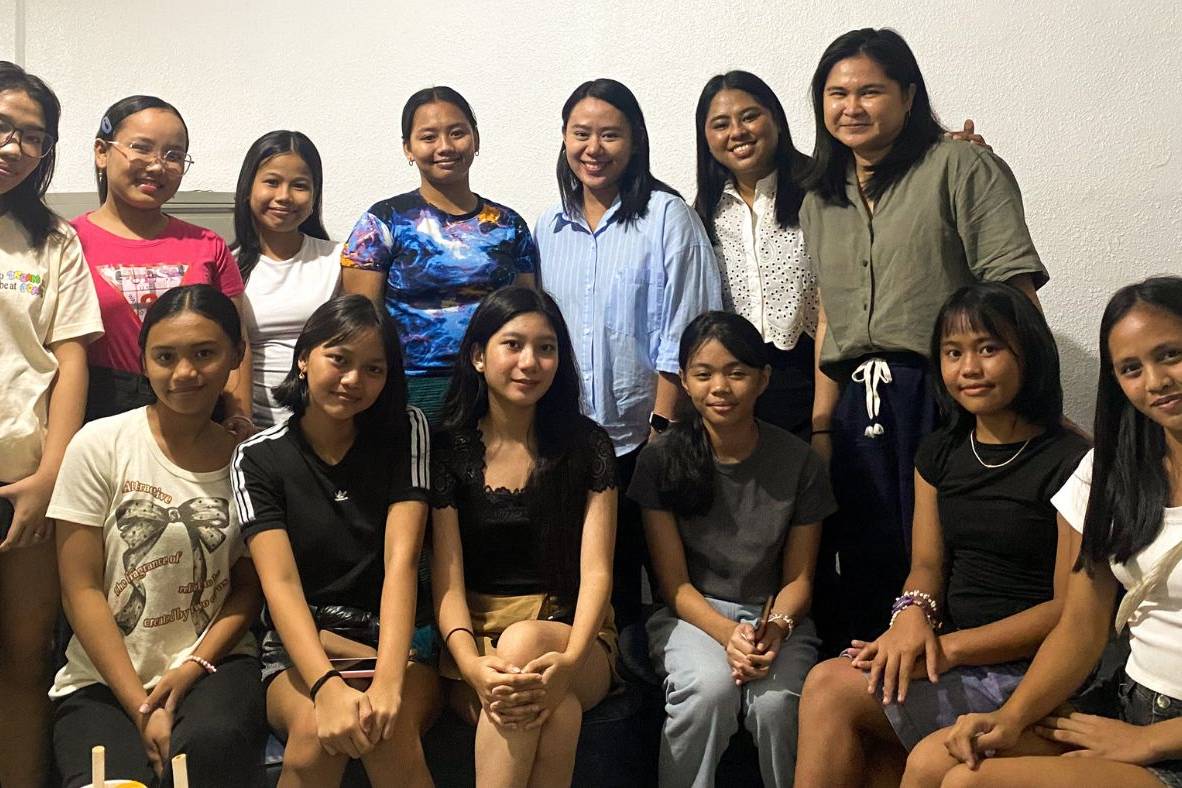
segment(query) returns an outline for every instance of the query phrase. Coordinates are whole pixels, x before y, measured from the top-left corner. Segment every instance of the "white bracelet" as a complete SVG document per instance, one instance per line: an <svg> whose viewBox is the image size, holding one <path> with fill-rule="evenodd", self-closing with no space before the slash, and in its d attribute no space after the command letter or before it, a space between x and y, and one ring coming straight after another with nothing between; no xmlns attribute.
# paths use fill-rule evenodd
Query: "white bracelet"
<svg viewBox="0 0 1182 788"><path fill-rule="evenodd" d="M183 662L192 662L197 664L205 670L207 674L213 674L217 672L217 668L210 662L196 655L189 655Z"/></svg>
<svg viewBox="0 0 1182 788"><path fill-rule="evenodd" d="M793 632L795 625L794 619L786 614L777 612L773 612L768 616L766 624L776 623L780 624L785 631L785 638L789 637Z"/></svg>

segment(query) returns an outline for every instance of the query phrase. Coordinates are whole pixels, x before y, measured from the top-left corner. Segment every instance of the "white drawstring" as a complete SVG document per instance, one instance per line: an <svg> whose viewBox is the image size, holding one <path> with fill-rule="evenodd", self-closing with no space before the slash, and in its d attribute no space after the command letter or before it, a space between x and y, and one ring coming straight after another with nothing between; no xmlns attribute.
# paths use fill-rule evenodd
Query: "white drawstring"
<svg viewBox="0 0 1182 788"><path fill-rule="evenodd" d="M863 432L866 437L875 438L884 434L885 429L876 421L880 410L881 399L878 390L879 383L892 383L892 375L888 364L883 358L871 357L862 362L851 375L851 381L864 384L867 416L871 423Z"/></svg>

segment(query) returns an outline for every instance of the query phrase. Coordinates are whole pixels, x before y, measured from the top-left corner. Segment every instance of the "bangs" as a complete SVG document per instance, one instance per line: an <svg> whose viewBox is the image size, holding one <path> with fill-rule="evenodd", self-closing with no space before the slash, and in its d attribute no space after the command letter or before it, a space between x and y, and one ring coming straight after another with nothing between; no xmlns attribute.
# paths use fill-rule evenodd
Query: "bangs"
<svg viewBox="0 0 1182 788"><path fill-rule="evenodd" d="M1020 359L1023 355L1017 335L1017 328L988 307L987 303L979 301L975 303L961 303L943 313L936 329L940 345L948 335L958 333L985 334L1004 344L1010 352Z"/></svg>

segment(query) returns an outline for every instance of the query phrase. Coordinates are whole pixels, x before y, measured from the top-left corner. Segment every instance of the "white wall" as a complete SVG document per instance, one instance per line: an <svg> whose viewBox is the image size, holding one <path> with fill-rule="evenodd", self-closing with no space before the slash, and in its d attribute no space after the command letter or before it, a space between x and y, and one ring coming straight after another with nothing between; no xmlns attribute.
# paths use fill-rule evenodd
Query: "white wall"
<svg viewBox="0 0 1182 788"><path fill-rule="evenodd" d="M561 103L579 81L613 75L636 91L649 121L655 172L691 197L693 190L693 106L704 80L723 69L746 68L763 76L782 96L798 147L811 151L813 132L806 88L817 58L830 40L854 26L892 26L905 35L923 67L936 108L949 126L971 116L1021 181L1033 236L1053 277L1041 295L1061 345L1070 416L1090 424L1096 370L1095 335L1104 300L1117 286L1156 272L1182 272L1177 246L1182 225L1182 58L1180 13L1175 2L973 2L891 0L874 4L849 0L582 2L315 2L309 0L83 3L72 0L0 0L0 56L20 40L18 5L24 8L25 65L57 89L65 109L55 191L91 189L90 143L104 108L129 93L158 94L180 107L191 130L194 165L184 188L231 191L246 146L260 134L275 128L298 128L315 139L326 161L326 223L336 238L347 233L358 213L377 199L415 187L417 179L400 154L397 125L401 106L411 91L434 83L458 88L473 104L482 134L482 153L473 171L473 188L533 218L557 196L553 172L558 146Z"/></svg>

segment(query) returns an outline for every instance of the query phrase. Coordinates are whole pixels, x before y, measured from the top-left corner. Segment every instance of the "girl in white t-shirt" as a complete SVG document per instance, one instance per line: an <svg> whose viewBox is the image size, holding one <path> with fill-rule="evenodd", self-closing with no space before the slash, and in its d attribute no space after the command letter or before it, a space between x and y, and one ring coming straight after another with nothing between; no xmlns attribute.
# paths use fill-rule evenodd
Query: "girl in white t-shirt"
<svg viewBox="0 0 1182 788"><path fill-rule="evenodd" d="M236 437L210 419L224 386L244 354L239 315L232 301L213 286L201 284L170 289L147 310L140 335L142 366L156 398L154 404L88 423L69 444L48 513L57 520L57 546L64 606L74 632L50 695L54 700L54 756L65 787L89 782L91 746L104 745L108 774L152 784L161 778L168 785L171 753L187 753L189 775L196 785L261 785L261 750L267 736L255 641L247 630L261 610L261 590L232 506L229 462Z"/></svg>
<svg viewBox="0 0 1182 788"><path fill-rule="evenodd" d="M7 786L39 786L42 781L49 707L44 693L49 677L47 653L59 605L51 522L44 516L66 445L81 423L87 387L86 345L103 333L95 292L75 233L49 210L42 199L53 173L60 106L55 94L39 79L11 63L0 61L0 383L0 696L4 734L0 738L0 784Z"/></svg>
<svg viewBox="0 0 1182 788"><path fill-rule="evenodd" d="M235 240L232 245L245 286L244 317L251 346L253 422L262 429L285 419L291 413L277 403L270 390L282 382L291 368L295 343L309 315L340 290L340 244L329 240L321 218L323 171L320 156L313 142L299 131L272 130L255 141L247 151L238 180L234 214Z"/></svg>
<svg viewBox="0 0 1182 788"><path fill-rule="evenodd" d="M949 731L942 754L933 746L925 756L929 785L1063 785L1182 786L1182 596L1182 277L1157 277L1121 289L1112 297L1101 321L1100 344L1101 367L1095 426L1095 448L1052 500L1064 519L1083 534L1079 566L1070 579L1064 611L1017 690L997 713L964 715ZM1116 719L1059 709L1097 663L1108 637L1114 609L1117 632L1129 625L1131 653L1125 667ZM1118 609L1115 600L1122 585L1127 592ZM1020 757L990 758L993 753Z"/></svg>

